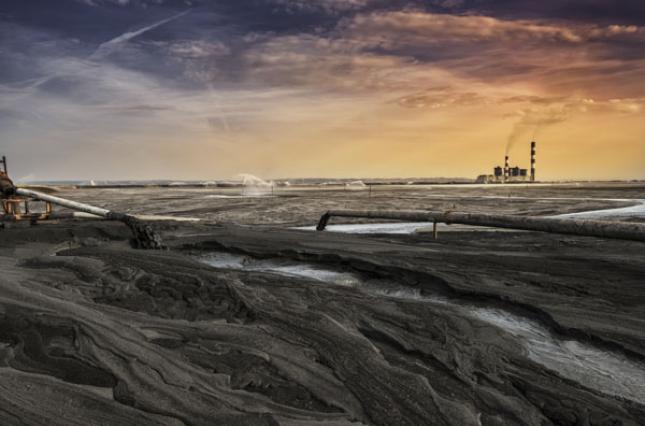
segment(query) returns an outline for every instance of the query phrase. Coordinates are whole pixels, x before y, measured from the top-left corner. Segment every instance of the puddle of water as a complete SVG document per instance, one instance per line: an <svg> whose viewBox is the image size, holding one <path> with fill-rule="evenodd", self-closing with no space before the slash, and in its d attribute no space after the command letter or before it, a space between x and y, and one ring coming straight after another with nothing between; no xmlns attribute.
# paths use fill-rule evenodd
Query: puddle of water
<svg viewBox="0 0 645 426"><path fill-rule="evenodd" d="M470 311L474 317L505 330L522 341L530 359L560 374L564 377L577 382L591 389L595 389L608 394L625 398L642 404L645 399L645 365L631 361L621 355L605 352L574 340L562 340L555 337L546 329L538 324L500 310L475 308Z"/></svg>
<svg viewBox="0 0 645 426"><path fill-rule="evenodd" d="M621 355L605 352L577 341L559 339L538 323L523 318L502 310L460 304L446 298L423 294L420 289L394 285L386 280L363 281L353 274L321 268L311 264L297 262L285 263L275 260L259 260L236 254L217 252L201 258L203 262L217 268L275 273L280 275L300 277L333 284L357 287L371 294L394 298L454 307L471 317L504 330L519 340L524 347L529 358L566 378L607 394L620 397L641 403L645 400L645 365L629 360Z"/></svg>
<svg viewBox="0 0 645 426"><path fill-rule="evenodd" d="M207 195L201 198L208 199L238 199L259 198L271 198L275 196L271 195L259 194L254 194L230 195L214 194L210 194L212 195Z"/></svg>
<svg viewBox="0 0 645 426"><path fill-rule="evenodd" d="M501 310L480 308L474 306L460 305L444 298L424 295L420 290L403 287L402 288L372 289L371 292L395 298L456 307L469 316L504 330L520 340L529 359L557 372L564 377L579 383L591 389L595 389L610 395L621 397L641 403L645 400L645 365L631 361L622 356L602 351L574 340L560 340L539 324Z"/></svg>
<svg viewBox="0 0 645 426"><path fill-rule="evenodd" d="M614 208L581 212L557 215L552 217L565 218L581 218L594 219L606 217L645 217L645 200L640 199L638 200L629 200L633 201L641 203L633 206L618 208Z"/></svg>
<svg viewBox="0 0 645 426"><path fill-rule="evenodd" d="M374 283L370 282L371 283L361 283L360 287L364 290L370 293L397 299L412 300L428 303L443 305L451 305L448 299L435 295L430 296L422 293L421 289L399 286L392 286L392 284L383 282L380 286L378 282Z"/></svg>
<svg viewBox="0 0 645 426"><path fill-rule="evenodd" d="M432 228L432 223L428 222L414 222L410 223L381 223L359 224L352 224L330 225L326 226L326 231L343 233L364 234L411 234L422 228ZM305 227L298 227L292 229L315 231L317 227L313 226L309 226Z"/></svg>
<svg viewBox="0 0 645 426"><path fill-rule="evenodd" d="M357 277L349 273L322 269L310 264L304 263L285 263L273 260L255 259L246 256L229 253L220 252L212 253L199 259L205 263L216 268L262 272L269 272L286 276L306 278L314 280L338 285L351 286L357 285L359 281Z"/></svg>
<svg viewBox="0 0 645 426"><path fill-rule="evenodd" d="M245 265L250 259L244 256L223 252L215 252L199 258L200 261L216 268L240 270L245 269Z"/></svg>

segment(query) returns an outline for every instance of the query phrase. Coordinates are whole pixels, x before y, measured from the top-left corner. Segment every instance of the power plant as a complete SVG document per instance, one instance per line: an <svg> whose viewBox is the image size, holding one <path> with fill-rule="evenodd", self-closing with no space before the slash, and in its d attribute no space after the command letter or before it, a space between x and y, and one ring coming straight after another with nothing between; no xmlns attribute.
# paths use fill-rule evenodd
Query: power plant
<svg viewBox="0 0 645 426"><path fill-rule="evenodd" d="M512 167L510 165L510 159L508 153L505 157L504 162L504 166L496 166L493 170L493 174L486 174L478 176L476 183L511 183L536 182L536 142L532 141L530 145L530 175L528 169L516 166Z"/></svg>

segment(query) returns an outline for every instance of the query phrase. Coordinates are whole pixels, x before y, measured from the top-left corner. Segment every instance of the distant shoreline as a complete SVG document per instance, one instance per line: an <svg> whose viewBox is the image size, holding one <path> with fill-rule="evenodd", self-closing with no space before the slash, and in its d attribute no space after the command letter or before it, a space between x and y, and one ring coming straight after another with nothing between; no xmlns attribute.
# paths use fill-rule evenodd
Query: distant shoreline
<svg viewBox="0 0 645 426"><path fill-rule="evenodd" d="M540 187L549 186L572 187L583 185L589 187L610 187L614 188L624 185L632 188L642 185L645 189L645 180L609 180L591 181L587 180L573 181L549 181L529 183L525 182L492 183L486 184L476 183L472 180L468 181L459 179L451 180L430 179L408 180L403 179L389 180L340 180L322 182L315 180L308 182L301 180L276 180L262 187L285 190L290 189L331 189L350 188L354 190L359 189L367 189L371 186L400 186L404 187L423 186L490 188L511 187ZM41 181L18 184L24 187L51 187L85 189L114 189L137 188L201 188L230 189L251 187L255 185L245 185L241 182L217 181L200 182L196 181L175 181L171 182L147 181L116 182L112 181L99 182L92 184L86 182L70 181ZM355 185L358 181L361 185Z"/></svg>

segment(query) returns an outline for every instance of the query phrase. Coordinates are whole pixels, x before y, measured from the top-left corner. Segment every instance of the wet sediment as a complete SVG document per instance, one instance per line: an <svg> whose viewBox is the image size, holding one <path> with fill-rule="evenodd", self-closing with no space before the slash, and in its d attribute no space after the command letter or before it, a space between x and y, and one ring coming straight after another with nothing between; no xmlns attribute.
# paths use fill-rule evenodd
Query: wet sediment
<svg viewBox="0 0 645 426"><path fill-rule="evenodd" d="M591 363L596 354L579 353L580 346L626 363L636 378L645 355L643 271L642 244L527 233L453 232L434 242L421 235L393 236L358 236L273 229L204 226L188 224L160 224L169 251L143 251L130 249L128 228L118 223L88 222L0 230L0 323L0 418L3 424L61 424L102 422L106 424L449 424L453 425L546 424L638 424L645 415L645 408L632 385L617 376L615 393L604 384L581 379L560 368L570 352L578 353L577 363ZM249 259L239 264L204 264L200 259L216 250L244 254ZM547 347L546 352L532 351L526 341L572 342L563 355ZM73 407L54 417L62 401L73 401ZM550 364L542 358L552 353L559 364ZM310 263L304 274L297 274L302 261Z"/></svg>

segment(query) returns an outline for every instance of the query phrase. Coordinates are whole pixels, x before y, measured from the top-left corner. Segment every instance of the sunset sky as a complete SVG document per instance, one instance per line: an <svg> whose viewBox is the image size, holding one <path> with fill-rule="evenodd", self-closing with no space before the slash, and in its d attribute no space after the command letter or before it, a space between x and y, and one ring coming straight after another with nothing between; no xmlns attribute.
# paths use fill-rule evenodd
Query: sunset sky
<svg viewBox="0 0 645 426"><path fill-rule="evenodd" d="M645 179L645 1L637 0L14 0L0 1L0 153L9 156L13 178L24 180L83 179L224 179L248 172L265 178L290 177L476 177L502 162L508 146L512 163L528 167L530 139L538 140L538 179Z"/></svg>

